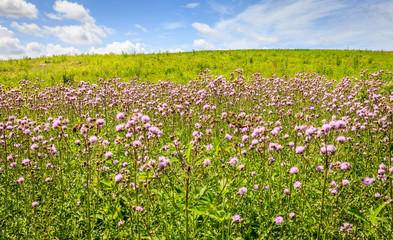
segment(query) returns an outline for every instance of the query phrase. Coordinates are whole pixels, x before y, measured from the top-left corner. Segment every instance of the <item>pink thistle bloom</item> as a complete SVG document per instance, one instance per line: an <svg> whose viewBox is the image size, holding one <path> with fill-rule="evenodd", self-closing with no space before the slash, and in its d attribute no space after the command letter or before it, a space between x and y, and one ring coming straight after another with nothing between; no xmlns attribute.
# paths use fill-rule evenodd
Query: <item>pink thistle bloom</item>
<svg viewBox="0 0 393 240"><path fill-rule="evenodd" d="M248 135L244 135L243 137L242 135L242 141L243 143L247 141L249 139Z"/></svg>
<svg viewBox="0 0 393 240"><path fill-rule="evenodd" d="M113 153L109 151L110 152L106 152L105 155L105 157L108 159L112 157Z"/></svg>
<svg viewBox="0 0 393 240"><path fill-rule="evenodd" d="M372 184L374 181L375 183L375 178L369 178L367 177L362 179L364 185L368 186Z"/></svg>
<svg viewBox="0 0 393 240"><path fill-rule="evenodd" d="M32 207L35 207L39 205L40 204L36 201L35 201L32 203Z"/></svg>
<svg viewBox="0 0 393 240"><path fill-rule="evenodd" d="M52 179L49 177L45 179L45 182L50 182Z"/></svg>
<svg viewBox="0 0 393 240"><path fill-rule="evenodd" d="M295 213L293 212L292 211L289 215L290 218L294 218L295 217Z"/></svg>
<svg viewBox="0 0 393 240"><path fill-rule="evenodd" d="M115 127L115 128L117 132L123 131L124 127L124 124L120 124Z"/></svg>
<svg viewBox="0 0 393 240"><path fill-rule="evenodd" d="M97 119L96 122L98 126L103 127L101 126L105 125L105 120L103 119Z"/></svg>
<svg viewBox="0 0 393 240"><path fill-rule="evenodd" d="M119 221L118 224L119 228L120 227L124 226L125 222L123 221Z"/></svg>
<svg viewBox="0 0 393 240"><path fill-rule="evenodd" d="M290 195L291 194L289 189L284 189L284 193L287 195Z"/></svg>
<svg viewBox="0 0 393 240"><path fill-rule="evenodd" d="M213 145L211 144L207 145L205 145L206 151L210 151L213 150Z"/></svg>
<svg viewBox="0 0 393 240"><path fill-rule="evenodd" d="M252 145L256 145L260 142L256 139L253 139L251 143Z"/></svg>
<svg viewBox="0 0 393 240"><path fill-rule="evenodd" d="M116 116L117 119L120 120L124 119L124 117L125 117L123 113L119 112Z"/></svg>
<svg viewBox="0 0 393 240"><path fill-rule="evenodd" d="M293 188L300 188L302 184L300 183L302 182L296 181L293 186L295 187Z"/></svg>
<svg viewBox="0 0 393 240"><path fill-rule="evenodd" d="M334 145L328 145L326 148L329 153L332 153L336 151L336 147L335 149Z"/></svg>
<svg viewBox="0 0 393 240"><path fill-rule="evenodd" d="M338 136L336 140L341 143L344 143L346 140L345 136Z"/></svg>
<svg viewBox="0 0 393 240"><path fill-rule="evenodd" d="M241 187L239 190L239 192L241 195L245 195L243 194L247 193L247 189L245 187Z"/></svg>
<svg viewBox="0 0 393 240"><path fill-rule="evenodd" d="M149 122L150 120L151 119L147 116L145 115L141 117L142 122L145 123Z"/></svg>
<svg viewBox="0 0 393 240"><path fill-rule="evenodd" d="M228 134L226 134L225 137L226 139L230 140L234 139L232 138L234 137Z"/></svg>
<svg viewBox="0 0 393 240"><path fill-rule="evenodd" d="M97 137L95 136L91 136L89 139L89 140L91 143L95 143L97 141Z"/></svg>
<svg viewBox="0 0 393 240"><path fill-rule="evenodd" d="M290 147L294 147L294 143L293 142L289 142L288 145Z"/></svg>
<svg viewBox="0 0 393 240"><path fill-rule="evenodd" d="M145 209L141 208L143 207L137 206L135 208L136 211L141 212Z"/></svg>
<svg viewBox="0 0 393 240"><path fill-rule="evenodd" d="M102 145L104 146L108 146L109 145L109 141L107 140L103 140Z"/></svg>
<svg viewBox="0 0 393 240"><path fill-rule="evenodd" d="M347 186L349 183L350 182L346 179L343 179L342 182L343 186Z"/></svg>
<svg viewBox="0 0 393 240"><path fill-rule="evenodd" d="M81 141L79 140L75 140L74 143L78 145L82 144L81 143Z"/></svg>
<svg viewBox="0 0 393 240"><path fill-rule="evenodd" d="M18 183L22 183L26 180L22 177L21 177L17 180Z"/></svg>
<svg viewBox="0 0 393 240"><path fill-rule="evenodd" d="M231 160L228 162L228 163L233 166L237 164L238 162L238 158L234 157L233 157L229 159Z"/></svg>
<svg viewBox="0 0 393 240"><path fill-rule="evenodd" d="M289 137L288 133L287 135L286 133L283 137L284 139L288 139Z"/></svg>
<svg viewBox="0 0 393 240"><path fill-rule="evenodd" d="M266 190L270 190L270 186L268 185L266 185L265 188Z"/></svg>
<svg viewBox="0 0 393 240"><path fill-rule="evenodd" d="M38 148L38 145L34 143L33 143L30 148L32 150L34 150Z"/></svg>
<svg viewBox="0 0 393 240"><path fill-rule="evenodd" d="M243 170L245 166L245 165L242 164L237 167L241 170Z"/></svg>
<svg viewBox="0 0 393 240"><path fill-rule="evenodd" d="M114 179L116 182L120 182L123 178L123 175L121 174L116 174L114 178Z"/></svg>
<svg viewBox="0 0 393 240"><path fill-rule="evenodd" d="M28 159L24 159L21 163L22 165L26 165L30 164L30 160Z"/></svg>
<svg viewBox="0 0 393 240"><path fill-rule="evenodd" d="M259 186L255 184L253 187L253 191L254 189L255 191L259 189Z"/></svg>
<svg viewBox="0 0 393 240"><path fill-rule="evenodd" d="M239 222L241 218L240 215L236 214L232 217L232 221L237 223L238 222Z"/></svg>
<svg viewBox="0 0 393 240"><path fill-rule="evenodd" d="M301 154L305 151L306 147L304 146L297 146L295 150L296 155L297 154Z"/></svg>
<svg viewBox="0 0 393 240"><path fill-rule="evenodd" d="M379 193L375 193L374 196L377 200L381 195Z"/></svg>
<svg viewBox="0 0 393 240"><path fill-rule="evenodd" d="M297 174L298 172L298 168L297 167L293 167L290 169L290 173L293 174Z"/></svg>
<svg viewBox="0 0 393 240"><path fill-rule="evenodd" d="M342 162L340 165L340 169L343 170L350 170L350 164L347 162Z"/></svg>
<svg viewBox="0 0 393 240"><path fill-rule="evenodd" d="M203 165L206 167L211 165L211 160L209 159L204 159Z"/></svg>
<svg viewBox="0 0 393 240"><path fill-rule="evenodd" d="M133 141L132 145L135 147L137 147L141 146L141 142L138 140L134 140L136 141Z"/></svg>
<svg viewBox="0 0 393 240"><path fill-rule="evenodd" d="M279 224L283 224L284 220L282 216L279 216L275 218L274 221L275 223L281 225Z"/></svg>

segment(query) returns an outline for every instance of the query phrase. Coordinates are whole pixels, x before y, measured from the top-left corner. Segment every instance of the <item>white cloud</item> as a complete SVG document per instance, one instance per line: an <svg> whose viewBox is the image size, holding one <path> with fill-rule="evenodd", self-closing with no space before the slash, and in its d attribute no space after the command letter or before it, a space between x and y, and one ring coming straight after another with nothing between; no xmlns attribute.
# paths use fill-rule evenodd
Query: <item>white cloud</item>
<svg viewBox="0 0 393 240"><path fill-rule="evenodd" d="M209 25L202 23L194 22L193 24L192 22L192 27L196 29L198 31L204 34L211 35L215 34L216 32L216 30L212 29Z"/></svg>
<svg viewBox="0 0 393 240"><path fill-rule="evenodd" d="M208 43L206 40L202 39L196 39L198 40L194 40L193 45L195 47L201 49L208 50L212 50L217 48L212 44Z"/></svg>
<svg viewBox="0 0 393 240"><path fill-rule="evenodd" d="M95 23L95 19L89 14L89 10L84 8L84 6L79 4L75 2L69 2L65 0L63 1L59 0L57 0L53 6L54 10L59 13L58 15L52 14L54 13L47 14L47 16L53 19L67 19L76 20L83 23Z"/></svg>
<svg viewBox="0 0 393 240"><path fill-rule="evenodd" d="M185 8L195 8L199 6L201 4L197 3L190 3L186 5L185 4Z"/></svg>
<svg viewBox="0 0 393 240"><path fill-rule="evenodd" d="M37 57L45 55L50 56L50 55L71 54L81 54L81 51L73 47L65 48L59 45L49 44L45 45L35 42L31 42L23 46L18 39L13 36L13 32L4 27L0 25L0 59L22 58L26 56L31 57Z"/></svg>
<svg viewBox="0 0 393 240"><path fill-rule="evenodd" d="M393 1L378 1L367 0L360 2L350 2L338 0L327 1L321 0L288 0L278 1L268 0L249 6L231 17L224 18L212 25L196 22L191 25L208 41L221 48L229 49L260 48L264 47L273 48L332 48L371 49L375 50L382 49L392 49L393 35L393 14ZM227 10L225 6L218 6L213 4L216 10L224 14Z"/></svg>
<svg viewBox="0 0 393 240"><path fill-rule="evenodd" d="M38 11L35 5L31 3L29 3L24 0L1 0L0 3L0 16L2 16L14 18L37 18L38 14Z"/></svg>
<svg viewBox="0 0 393 240"><path fill-rule="evenodd" d="M135 24L135 28L136 27L142 31L144 32L148 32L146 31L148 30L139 24Z"/></svg>
<svg viewBox="0 0 393 240"><path fill-rule="evenodd" d="M100 27L94 24L90 23L86 23L82 25L59 26L53 27L43 26L44 31L55 36L61 40L68 43L77 44L89 44L102 43L101 37L106 37L108 32L107 28Z"/></svg>
<svg viewBox="0 0 393 240"><path fill-rule="evenodd" d="M28 24L30 23L22 23L22 25L21 25L16 22L12 22L10 26L16 29L20 32L31 35L42 36L41 32L41 28L35 24L34 23Z"/></svg>
<svg viewBox="0 0 393 240"><path fill-rule="evenodd" d="M186 25L182 22L169 22L167 23L163 23L162 25L164 29L171 30L180 28L185 26Z"/></svg>
<svg viewBox="0 0 393 240"><path fill-rule="evenodd" d="M146 52L144 46L144 44L140 43L133 44L129 41L124 41L126 42L115 42L108 44L104 47L103 48L99 48L91 47L88 52L92 54L94 53L97 54L107 54L111 53L116 54L129 53L127 54L136 53L142 53Z"/></svg>

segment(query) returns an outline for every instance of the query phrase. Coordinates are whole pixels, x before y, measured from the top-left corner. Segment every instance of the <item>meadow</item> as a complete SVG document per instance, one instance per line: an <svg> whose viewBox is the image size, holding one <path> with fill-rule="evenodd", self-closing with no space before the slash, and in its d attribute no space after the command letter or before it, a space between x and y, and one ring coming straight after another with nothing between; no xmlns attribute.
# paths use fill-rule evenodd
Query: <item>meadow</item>
<svg viewBox="0 0 393 240"><path fill-rule="evenodd" d="M253 74L259 72L265 77L273 75L281 77L285 75L293 77L298 72L314 72L329 79L340 79L346 76L359 76L361 69L367 69L371 72L393 69L393 52L384 52L356 50L241 50L219 51L201 51L177 53L162 53L148 54L94 55L60 56L18 59L5 61L0 61L0 85L17 86L19 81L25 79L33 82L37 79L45 81L39 81L40 86L53 86L74 80L75 82L84 81L96 83L99 78L117 78L129 79L136 76L145 81L157 82L159 80L170 80L177 83L185 83L196 78L200 71L207 69L211 70L213 75L222 75L228 80L234 70L240 68L244 70L243 74L247 79Z"/></svg>
<svg viewBox="0 0 393 240"><path fill-rule="evenodd" d="M363 70L351 76L340 72L337 66L332 74L342 74L340 78L330 78L311 71L298 73L284 72L266 76L252 64L246 71L241 68L206 70L183 71L188 82L155 79L158 75L147 75L145 79L137 77L124 79L101 76L96 79L81 79L75 66L73 78L52 82L41 77L34 66L25 68L29 75L37 74L37 79L7 80L8 85L0 86L0 239L317 239L391 239L393 230L393 91L392 87L393 73L387 70L390 54L369 52L372 56L370 70L374 62L387 64L375 71ZM107 64L125 56L59 56L48 59L107 58ZM156 55L137 55L124 58L136 59L144 57L155 59ZM39 62L44 58L16 60L22 63ZM349 60L358 52L336 51L342 54L349 53ZM190 54L214 54L200 53L173 54L174 58ZM45 74L56 76L57 72L48 70ZM178 66L192 65L183 60ZM293 54L304 53L308 51L293 51ZM212 74L221 70L225 75ZM116 69L121 77L121 65ZM15 70L15 77L23 71ZM364 55L358 63L368 58ZM225 65L217 60L217 66Z"/></svg>

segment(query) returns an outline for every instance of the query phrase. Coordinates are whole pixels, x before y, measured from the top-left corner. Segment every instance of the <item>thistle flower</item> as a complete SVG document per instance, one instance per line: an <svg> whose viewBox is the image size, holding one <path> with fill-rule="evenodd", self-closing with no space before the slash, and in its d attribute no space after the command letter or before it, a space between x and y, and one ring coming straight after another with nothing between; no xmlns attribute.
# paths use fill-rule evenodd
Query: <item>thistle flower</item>
<svg viewBox="0 0 393 240"><path fill-rule="evenodd" d="M302 184L300 183L302 182L296 181L293 186L294 186L295 190L296 188L300 188Z"/></svg>
<svg viewBox="0 0 393 240"><path fill-rule="evenodd" d="M297 146L295 150L296 155L297 154L301 154L305 151L306 147L307 146Z"/></svg>
<svg viewBox="0 0 393 240"><path fill-rule="evenodd" d="M32 207L35 207L39 205L40 204L36 201L35 201L32 203Z"/></svg>
<svg viewBox="0 0 393 240"><path fill-rule="evenodd" d="M97 141L97 137L95 136L91 136L89 139L90 143L95 143Z"/></svg>
<svg viewBox="0 0 393 240"><path fill-rule="evenodd" d="M243 194L247 193L247 189L245 187L241 187L239 190L239 192L241 195L245 195Z"/></svg>
<svg viewBox="0 0 393 240"><path fill-rule="evenodd" d="M124 119L125 115L124 117L124 113L119 112L116 116L117 119L120 120Z"/></svg>
<svg viewBox="0 0 393 240"><path fill-rule="evenodd" d="M19 183L23 183L25 181L24 177L20 177L17 181Z"/></svg>
<svg viewBox="0 0 393 240"><path fill-rule="evenodd" d="M291 167L290 171L288 171L292 174L297 174L298 172L298 168L296 167Z"/></svg>
<svg viewBox="0 0 393 240"><path fill-rule="evenodd" d="M277 216L274 220L275 223L279 225L283 224L284 220L282 216Z"/></svg>
<svg viewBox="0 0 393 240"><path fill-rule="evenodd" d="M289 195L291 194L289 189L284 189L284 194Z"/></svg>
<svg viewBox="0 0 393 240"><path fill-rule="evenodd" d="M240 221L241 218L240 215L236 214L232 217L232 221L236 223Z"/></svg>
<svg viewBox="0 0 393 240"><path fill-rule="evenodd" d="M367 178L362 178L362 181L364 185L368 186L371 185L374 181L375 183L375 178L371 178L365 177Z"/></svg>
<svg viewBox="0 0 393 240"><path fill-rule="evenodd" d="M318 172L321 172L322 171L324 167L322 165L318 165L316 168Z"/></svg>
<svg viewBox="0 0 393 240"><path fill-rule="evenodd" d="M114 178L114 179L117 183L121 181L123 179L123 175L121 174L116 174Z"/></svg>
<svg viewBox="0 0 393 240"><path fill-rule="evenodd" d="M119 228L120 227L124 226L125 222L123 221L119 221L118 224Z"/></svg>
<svg viewBox="0 0 393 240"><path fill-rule="evenodd" d="M295 213L293 212L292 211L289 215L290 218L294 218L295 217Z"/></svg>

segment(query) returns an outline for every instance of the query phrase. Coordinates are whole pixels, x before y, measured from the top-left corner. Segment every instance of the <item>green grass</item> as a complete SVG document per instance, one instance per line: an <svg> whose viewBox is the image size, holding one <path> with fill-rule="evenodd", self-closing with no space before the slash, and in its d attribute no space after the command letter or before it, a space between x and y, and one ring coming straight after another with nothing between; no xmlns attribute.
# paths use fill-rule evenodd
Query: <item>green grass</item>
<svg viewBox="0 0 393 240"><path fill-rule="evenodd" d="M126 79L137 76L141 79L155 82L169 79L178 83L185 83L196 77L201 70L210 69L214 75L222 75L227 78L238 68L243 68L246 78L259 71L265 77L274 74L280 76L286 75L293 76L298 72L315 72L321 75L325 75L328 79L338 79L344 76L358 76L361 69L368 69L372 72L380 70L393 70L393 52L384 52L353 50L300 50L239 50L217 51L203 51L176 53L103 55L87 55L42 57L33 59L29 58L14 60L0 61L0 83L9 86L15 86L23 79L33 81L37 78L45 81L39 81L41 86L51 86L69 81L71 79L78 82L82 80L87 82L96 83L99 78L109 79L115 76Z"/></svg>

